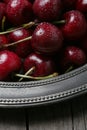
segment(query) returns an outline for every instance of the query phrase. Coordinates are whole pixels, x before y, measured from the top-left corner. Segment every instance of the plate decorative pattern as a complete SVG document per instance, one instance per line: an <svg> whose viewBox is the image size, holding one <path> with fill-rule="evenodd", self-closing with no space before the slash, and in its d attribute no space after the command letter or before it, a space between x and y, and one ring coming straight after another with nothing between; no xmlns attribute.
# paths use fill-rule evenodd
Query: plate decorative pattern
<svg viewBox="0 0 87 130"><path fill-rule="evenodd" d="M36 81L24 82L0 82L0 107L20 107L31 106L44 104L56 102L65 100L87 92L87 64L83 66L68 73L61 75L57 77L45 80Z"/></svg>

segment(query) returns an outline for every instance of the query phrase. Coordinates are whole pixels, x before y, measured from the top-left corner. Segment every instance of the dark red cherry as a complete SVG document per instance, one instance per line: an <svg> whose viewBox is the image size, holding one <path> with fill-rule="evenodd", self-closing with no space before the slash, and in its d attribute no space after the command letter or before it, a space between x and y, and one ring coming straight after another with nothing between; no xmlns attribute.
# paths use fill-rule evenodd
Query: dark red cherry
<svg viewBox="0 0 87 130"><path fill-rule="evenodd" d="M5 16L6 4L4 2L0 2L0 20L2 20L3 16Z"/></svg>
<svg viewBox="0 0 87 130"><path fill-rule="evenodd" d="M16 71L19 71L21 67L21 61L19 57L14 53L10 51L4 50L5 51L0 51L0 80L4 80L5 78L9 76L9 74L10 74Z"/></svg>
<svg viewBox="0 0 87 130"><path fill-rule="evenodd" d="M61 61L61 65L63 68L67 68L69 66L74 66L72 65L79 66L80 66L86 63L86 55L83 50L75 46L68 46L64 49L63 54L63 55L61 59L63 59Z"/></svg>
<svg viewBox="0 0 87 130"><path fill-rule="evenodd" d="M61 0L35 0L33 6L33 10L35 15L42 21L52 21L59 18L60 16L61 11L62 9L61 4Z"/></svg>
<svg viewBox="0 0 87 130"><path fill-rule="evenodd" d="M32 42L31 40L32 44L32 47L34 50L44 54L51 54L57 52L55 51L59 51L63 44L63 37L61 31L55 26L49 23L43 22L44 23L40 23L36 28L32 36Z"/></svg>
<svg viewBox="0 0 87 130"><path fill-rule="evenodd" d="M87 0L77 0L76 9L80 11L85 14L87 13Z"/></svg>
<svg viewBox="0 0 87 130"><path fill-rule="evenodd" d="M23 58L24 58L29 54L31 53L32 49L31 44L31 40L26 40L28 41L24 41L16 45L15 48L13 45L12 49L14 49L15 53L19 56ZM21 40L32 35L32 31L30 29L29 31L25 29L21 29L14 31L8 35L8 38L10 42L11 43Z"/></svg>
<svg viewBox="0 0 87 130"><path fill-rule="evenodd" d="M10 0L2 0L7 4L9 1Z"/></svg>
<svg viewBox="0 0 87 130"><path fill-rule="evenodd" d="M84 16L81 12L74 10L70 11L69 11L65 13L63 18L64 18L66 22L62 27L62 31L64 36L66 40L77 40L82 38L85 34L87 29L87 25L86 20Z"/></svg>
<svg viewBox="0 0 87 130"><path fill-rule="evenodd" d="M9 2L8 2L6 11L7 17L11 23L13 23L15 25L19 25L25 23L26 23L32 20L33 14L32 16L33 12L32 9L32 5L29 1L25 0L9 0Z"/></svg>
<svg viewBox="0 0 87 130"><path fill-rule="evenodd" d="M3 17L6 15L6 4L4 2L0 2L0 26L2 26L1 24L2 24L2 19L3 19ZM0 28L1 28L1 27Z"/></svg>
<svg viewBox="0 0 87 130"><path fill-rule="evenodd" d="M46 76L53 73L54 71L55 73L55 64L54 63L50 58L42 56L42 55L34 53L31 54L25 59L24 64L24 68L25 72L26 72L33 67L35 67L35 69L32 75L32 76L36 76L34 77L39 76Z"/></svg>
<svg viewBox="0 0 87 130"><path fill-rule="evenodd" d="M4 35L0 35L0 46L1 48L4 44L8 44L8 38ZM2 49L3 49L3 48L2 47Z"/></svg>

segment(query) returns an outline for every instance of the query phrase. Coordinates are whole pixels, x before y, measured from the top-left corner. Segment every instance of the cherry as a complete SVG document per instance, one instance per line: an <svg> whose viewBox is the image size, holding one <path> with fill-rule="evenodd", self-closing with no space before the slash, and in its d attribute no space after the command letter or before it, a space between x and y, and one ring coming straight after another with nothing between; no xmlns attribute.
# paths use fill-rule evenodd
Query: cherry
<svg viewBox="0 0 87 130"><path fill-rule="evenodd" d="M63 54L61 58L62 60L61 61L61 65L63 69L65 69L69 67L70 66L75 66L73 65L78 66L80 66L86 63L86 56L83 50L75 46L68 46L63 50Z"/></svg>
<svg viewBox="0 0 87 130"><path fill-rule="evenodd" d="M19 57L13 52L5 50L4 51L0 51L0 80L3 80L9 76L9 74L13 73L14 72L19 71L21 67L21 61Z"/></svg>
<svg viewBox="0 0 87 130"><path fill-rule="evenodd" d="M34 34L33 32L31 43L32 41L32 47L34 50L44 54L51 54L56 52L57 51L62 47L63 43L63 37L61 31L55 26L49 23L43 22L44 23L40 23L36 28L34 31Z"/></svg>
<svg viewBox="0 0 87 130"><path fill-rule="evenodd" d="M70 11L69 11L64 14L63 18L64 18L66 22L67 23L63 24L62 29L63 34L65 39L70 40L76 40L80 39L85 35L87 28L87 24L84 16L81 12L74 10Z"/></svg>
<svg viewBox="0 0 87 130"><path fill-rule="evenodd" d="M6 4L2 2L0 2L0 20L2 20L3 16L5 16Z"/></svg>
<svg viewBox="0 0 87 130"><path fill-rule="evenodd" d="M6 44L8 44L8 38L4 35L0 35L0 45L1 47ZM2 49L3 49L3 48L2 47Z"/></svg>
<svg viewBox="0 0 87 130"><path fill-rule="evenodd" d="M14 49L14 45L13 48L14 50L17 55L23 58L25 58L30 52L31 54L32 49L31 44L31 40L26 40L28 41L21 42L21 43L16 45ZM32 31L30 29L29 31L25 29L18 29L20 30L16 30L9 34L8 37L9 41L11 42L15 42L30 36L32 35Z"/></svg>
<svg viewBox="0 0 87 130"><path fill-rule="evenodd" d="M76 9L80 11L85 14L87 13L87 0L77 0Z"/></svg>
<svg viewBox="0 0 87 130"><path fill-rule="evenodd" d="M9 1L10 0L2 0L7 4Z"/></svg>
<svg viewBox="0 0 87 130"><path fill-rule="evenodd" d="M32 9L32 5L29 1L25 0L9 0L9 2L8 2L6 11L7 17L11 23L13 23L15 25L19 25L25 23L26 23L32 20L33 14L32 16L33 12Z"/></svg>
<svg viewBox="0 0 87 130"><path fill-rule="evenodd" d="M61 0L35 0L33 6L33 10L36 16L42 21L52 21L59 18L60 16L61 11L62 9L61 4Z"/></svg>
<svg viewBox="0 0 87 130"><path fill-rule="evenodd" d="M27 58L25 58L24 64L24 68L25 72L26 72L33 67L35 67L35 69L32 75L36 77L37 76L45 76L53 73L54 71L55 73L55 64L54 63L50 58L42 56L42 55L35 53L30 54Z"/></svg>
<svg viewBox="0 0 87 130"><path fill-rule="evenodd" d="M6 4L4 2L0 2L0 26L3 26L2 25L2 20L3 18L6 14L5 9L6 11ZM1 28L2 27L0 27L0 28Z"/></svg>
<svg viewBox="0 0 87 130"><path fill-rule="evenodd" d="M14 77L15 75L15 80L13 81L21 81L25 79L23 78L30 80L38 80L50 78L54 77L58 75L57 71L61 74L71 70L80 66L84 65L87 61L87 40L86 36L87 28L87 22L86 18L87 12L87 0L0 0L0 31L1 29L0 36L0 80L3 81L11 81ZM19 79L17 78L20 77Z"/></svg>

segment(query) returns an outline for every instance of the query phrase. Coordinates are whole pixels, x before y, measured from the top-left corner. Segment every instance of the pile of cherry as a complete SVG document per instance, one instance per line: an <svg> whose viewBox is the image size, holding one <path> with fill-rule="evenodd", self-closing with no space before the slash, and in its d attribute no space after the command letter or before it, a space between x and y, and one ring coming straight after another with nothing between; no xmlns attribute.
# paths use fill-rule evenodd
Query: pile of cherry
<svg viewBox="0 0 87 130"><path fill-rule="evenodd" d="M66 73L87 63L87 0L0 0L0 81L25 81L45 79L49 78Z"/></svg>

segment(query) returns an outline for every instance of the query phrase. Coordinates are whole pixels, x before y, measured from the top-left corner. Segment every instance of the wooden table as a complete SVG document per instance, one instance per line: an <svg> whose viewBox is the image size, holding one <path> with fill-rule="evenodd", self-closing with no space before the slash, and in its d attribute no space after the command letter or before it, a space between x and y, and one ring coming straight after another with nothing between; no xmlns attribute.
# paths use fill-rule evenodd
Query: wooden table
<svg viewBox="0 0 87 130"><path fill-rule="evenodd" d="M20 109L0 109L0 130L87 130L87 94L86 94L68 101L63 102L54 104L47 106L35 107Z"/></svg>

